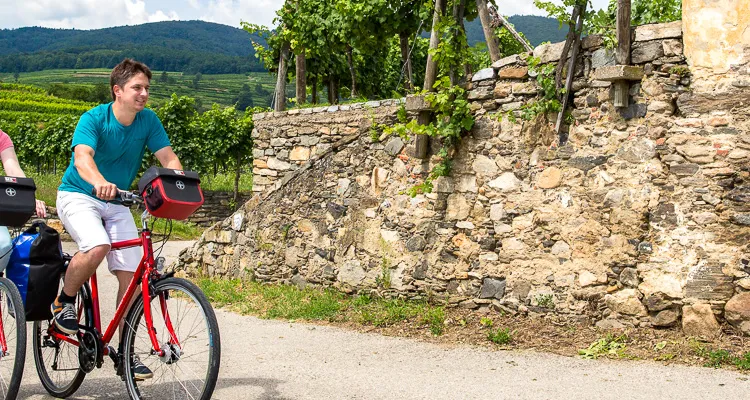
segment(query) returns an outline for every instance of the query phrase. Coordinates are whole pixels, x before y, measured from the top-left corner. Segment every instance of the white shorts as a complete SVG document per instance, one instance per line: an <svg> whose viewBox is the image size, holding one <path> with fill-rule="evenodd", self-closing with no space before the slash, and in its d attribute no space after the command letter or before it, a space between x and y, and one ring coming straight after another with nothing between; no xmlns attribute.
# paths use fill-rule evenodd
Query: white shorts
<svg viewBox="0 0 750 400"><path fill-rule="evenodd" d="M81 252L87 252L93 248L102 245L111 245L111 243L138 238L139 234L132 215L127 207L117 204L103 202L81 193L58 191L56 204L58 215L66 230L77 244ZM143 256L143 249L139 247L110 251L106 257L109 270L112 274L116 270L134 272Z"/></svg>

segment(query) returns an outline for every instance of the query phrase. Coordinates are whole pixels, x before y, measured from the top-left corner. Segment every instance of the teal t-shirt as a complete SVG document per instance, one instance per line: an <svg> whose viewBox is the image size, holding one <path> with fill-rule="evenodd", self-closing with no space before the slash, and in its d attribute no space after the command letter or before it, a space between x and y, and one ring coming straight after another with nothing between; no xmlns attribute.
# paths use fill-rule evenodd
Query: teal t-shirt
<svg viewBox="0 0 750 400"><path fill-rule="evenodd" d="M132 124L124 127L116 118L112 110L112 103L98 106L86 112L80 118L72 139L71 150L80 144L88 145L95 151L94 160L99 171L107 181L113 183L122 190L128 190L140 168L146 147L153 153L171 144L161 122L155 113L149 109L138 112ZM91 193L93 186L81 178L74 164L74 155L63 176L61 185L58 190L62 191L82 193L93 197Z"/></svg>

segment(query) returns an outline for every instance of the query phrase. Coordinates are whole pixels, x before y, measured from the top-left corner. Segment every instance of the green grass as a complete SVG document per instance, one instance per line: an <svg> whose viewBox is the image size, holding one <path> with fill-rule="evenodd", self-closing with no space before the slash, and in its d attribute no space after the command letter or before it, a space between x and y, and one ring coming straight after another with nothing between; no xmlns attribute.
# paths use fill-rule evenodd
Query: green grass
<svg viewBox="0 0 750 400"><path fill-rule="evenodd" d="M443 307L435 306L423 302L394 299L373 298L367 295L348 297L334 290L309 288L300 289L295 286L279 285L267 285L256 282L210 278L201 278L197 282L212 303L218 307L227 307L238 312L269 319L301 320L347 321L378 327L383 327L405 322L413 322L428 329L435 336L443 334L445 323L445 312Z"/></svg>
<svg viewBox="0 0 750 400"><path fill-rule="evenodd" d="M238 93L244 84L248 84L253 92L253 101L255 106L269 106L271 97L275 86L275 76L265 72L255 72L247 74L231 74L203 75L196 89L193 85L194 75L177 72L168 72L169 77L173 79L174 83L164 83L160 81L161 71L152 71L150 105L155 107L167 101L173 93L182 96L189 96L197 99L205 109L210 108L213 103L228 106L233 104L232 100ZM47 89L54 83L59 83L92 86L98 83L109 83L110 69L89 69L69 70L62 69L23 73L20 74L18 83L34 85ZM0 81L7 82L14 82L13 73L0 73ZM287 87L287 97L294 97L294 85L290 83ZM254 91L256 83L260 83L266 94L259 94Z"/></svg>
<svg viewBox="0 0 750 400"><path fill-rule="evenodd" d="M491 330L488 334L488 340L499 345L503 345L511 343L513 339L512 338L513 334L509 328L499 328L495 330Z"/></svg>
<svg viewBox="0 0 750 400"><path fill-rule="evenodd" d="M620 358L624 356L626 347L625 342L628 337L624 335L616 336L609 334L607 336L594 342L586 349L579 350L578 353L583 359L596 359L602 356Z"/></svg>
<svg viewBox="0 0 750 400"><path fill-rule="evenodd" d="M730 351L723 349L716 349L708 348L703 344L693 339L690 344L695 354L699 357L705 359L703 366L713 368L720 368L724 366L732 365L741 370L745 371L750 370L750 352L746 352L738 355L734 355Z"/></svg>

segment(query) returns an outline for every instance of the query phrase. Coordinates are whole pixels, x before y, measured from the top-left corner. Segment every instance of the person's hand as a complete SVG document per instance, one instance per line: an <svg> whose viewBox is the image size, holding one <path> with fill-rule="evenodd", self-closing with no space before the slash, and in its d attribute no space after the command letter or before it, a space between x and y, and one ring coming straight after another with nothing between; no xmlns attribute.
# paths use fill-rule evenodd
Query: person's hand
<svg viewBox="0 0 750 400"><path fill-rule="evenodd" d="M45 218L47 217L46 208L46 206L44 202L40 200L36 200L36 214L38 217Z"/></svg>
<svg viewBox="0 0 750 400"><path fill-rule="evenodd" d="M99 199L108 201L114 199L118 192L117 185L107 182L102 183L93 185L96 191L96 195Z"/></svg>

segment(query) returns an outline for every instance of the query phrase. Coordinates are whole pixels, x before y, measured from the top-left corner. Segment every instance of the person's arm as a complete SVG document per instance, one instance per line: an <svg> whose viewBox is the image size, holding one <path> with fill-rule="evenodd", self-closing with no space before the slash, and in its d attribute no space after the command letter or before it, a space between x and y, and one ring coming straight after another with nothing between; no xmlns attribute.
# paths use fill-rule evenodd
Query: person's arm
<svg viewBox="0 0 750 400"><path fill-rule="evenodd" d="M170 145L162 148L156 152L154 154L160 163L163 167L172 169L183 170L182 165L177 156L172 149Z"/></svg>
<svg viewBox="0 0 750 400"><path fill-rule="evenodd" d="M22 170L19 163L15 152L13 147L10 147L0 152L0 159L2 163L3 168L7 176L18 177L26 177Z"/></svg>
<svg viewBox="0 0 750 400"><path fill-rule="evenodd" d="M89 146L82 144L77 144L74 149L74 164L81 178L85 181L93 185L96 190L96 197L105 200L113 200L117 194L117 186L107 181L99 171L94 160L95 150Z"/></svg>
<svg viewBox="0 0 750 400"><path fill-rule="evenodd" d="M20 165L13 147L10 147L0 152L0 162L1 162L6 175L14 177L26 177ZM44 202L37 199L36 202L36 212L38 217L46 217L46 206Z"/></svg>

